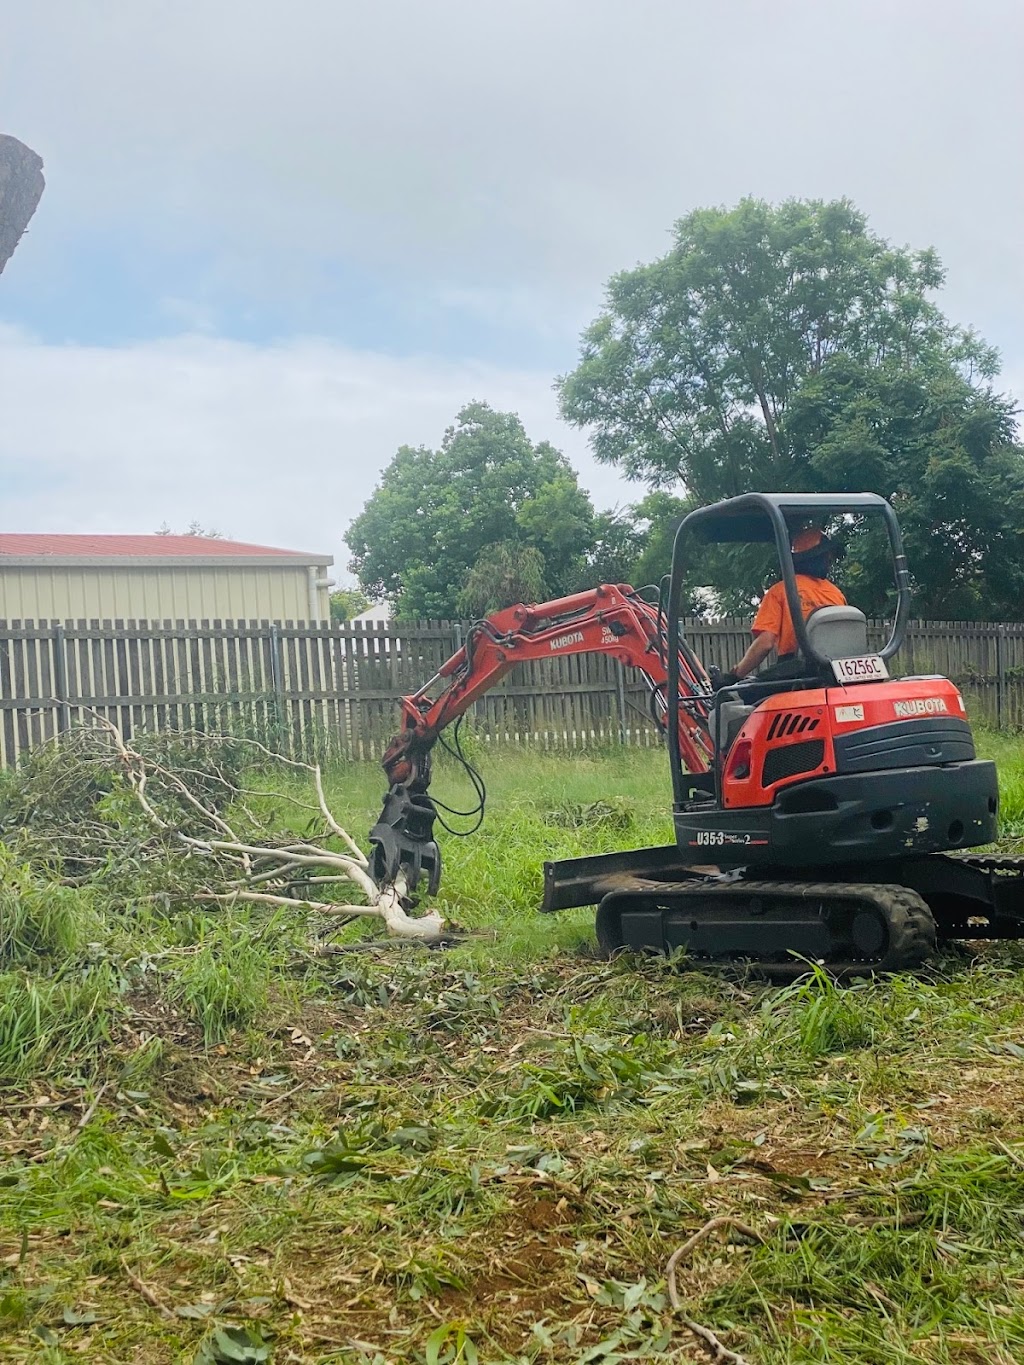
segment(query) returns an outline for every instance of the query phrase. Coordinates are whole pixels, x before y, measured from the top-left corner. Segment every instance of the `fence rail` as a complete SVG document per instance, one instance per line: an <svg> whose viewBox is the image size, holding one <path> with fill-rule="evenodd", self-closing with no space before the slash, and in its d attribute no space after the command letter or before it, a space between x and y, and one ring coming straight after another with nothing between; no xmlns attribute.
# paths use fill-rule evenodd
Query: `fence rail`
<svg viewBox="0 0 1024 1365"><path fill-rule="evenodd" d="M351 759L377 759L394 728L397 698L420 687L461 644L466 625L451 622L314 624L261 621L97 621L0 622L0 766L14 765L26 752L95 712L118 723L128 735L155 729L212 731L243 726L296 754L316 750ZM602 655L580 655L527 662L473 707L473 724L481 738L567 749L605 743L656 744L658 736L648 718L646 685L638 675ZM903 674L943 674L961 686L974 722L1005 729L1024 729L1024 625L912 621L899 662ZM686 621L687 638L706 664L732 667L749 643L749 623L737 620L712 622ZM882 622L870 623L872 644L880 644L886 630Z"/></svg>

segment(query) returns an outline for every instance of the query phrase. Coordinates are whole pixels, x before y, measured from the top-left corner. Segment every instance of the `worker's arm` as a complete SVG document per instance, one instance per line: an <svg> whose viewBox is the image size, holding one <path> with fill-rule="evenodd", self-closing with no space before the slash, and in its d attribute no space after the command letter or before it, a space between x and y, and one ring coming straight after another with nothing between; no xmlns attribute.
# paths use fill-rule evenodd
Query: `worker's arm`
<svg viewBox="0 0 1024 1365"><path fill-rule="evenodd" d="M737 679L742 679L757 669L761 663L778 645L779 637L774 631L765 630L757 633L745 654L736 666L734 671Z"/></svg>
<svg viewBox="0 0 1024 1365"><path fill-rule="evenodd" d="M753 641L744 655L732 672L720 676L719 685L729 685L748 676L778 647L787 609L784 594L784 586L778 582L765 593L752 625Z"/></svg>

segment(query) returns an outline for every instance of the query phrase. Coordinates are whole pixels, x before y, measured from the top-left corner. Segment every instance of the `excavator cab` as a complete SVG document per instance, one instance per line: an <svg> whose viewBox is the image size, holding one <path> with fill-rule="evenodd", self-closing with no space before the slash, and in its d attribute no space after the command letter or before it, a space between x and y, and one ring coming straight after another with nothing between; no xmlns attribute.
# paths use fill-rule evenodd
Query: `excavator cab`
<svg viewBox="0 0 1024 1365"><path fill-rule="evenodd" d="M698 509L682 520L675 537L669 595L670 657L673 632L678 640L682 586L687 569L703 544L773 544L798 646L797 658L781 667L770 669L717 693L709 714L709 727L720 758L728 751L751 709L770 692L798 689L835 680L835 662L845 660L842 677L849 678L857 667L880 679L888 676L884 663L902 647L910 608L909 575L898 522L887 500L876 495L778 494L752 493ZM853 517L876 516L884 521L892 558L896 606L887 643L877 652L869 651L866 615L852 605L819 607L805 619L801 606L791 545L792 533L808 521L819 523ZM678 709L681 697L670 676L669 694ZM674 775L676 770L674 747L669 741Z"/></svg>
<svg viewBox="0 0 1024 1365"><path fill-rule="evenodd" d="M903 644L910 607L909 575L897 518L887 501L873 494L753 494L694 511L680 523L675 541L668 610L668 748L674 788L676 833L681 850L715 848L722 864L804 867L885 860L987 842L995 837L996 777L993 765L977 761L961 694L943 677L890 679L888 664ZM708 710L708 729L715 747L714 790L696 794L687 778L673 723L687 699L672 664L683 642L680 619L682 583L702 544L774 543L798 648L797 659L716 693ZM823 606L804 619L790 544L792 532L803 524L856 516L880 518L888 535L896 601L885 644L870 650L865 615L854 606Z"/></svg>
<svg viewBox="0 0 1024 1365"><path fill-rule="evenodd" d="M758 700L772 690L769 681L778 690L807 684L807 678L800 675L812 671L802 668L802 654L794 664L785 666L785 678L770 677L760 674L717 692L709 713L709 731L715 743L719 759L724 758ZM816 608L806 619L807 637L813 650L831 663L841 660L869 657L867 618L857 607L836 605Z"/></svg>
<svg viewBox="0 0 1024 1365"><path fill-rule="evenodd" d="M790 606L799 597L791 545L792 533L807 521L829 521L841 516L876 514L885 519L892 555L897 606L885 655L892 656L902 645L909 608L909 582L898 523L886 500L868 493L839 499L831 496L752 494L700 509L683 520L676 534L669 598L676 597L668 614L679 630L678 601L690 557L699 554L700 546L711 543L771 544L777 549L779 574ZM715 693L708 710L708 728L717 756L711 772L717 773L757 703L772 693L807 687L830 677L834 661L875 658L869 651L867 617L853 605L819 607L805 619L800 609L793 618L798 624L798 655L794 661L769 669ZM696 783L681 763L676 783L677 799L704 804L718 793L713 783ZM679 689L672 692L680 706Z"/></svg>

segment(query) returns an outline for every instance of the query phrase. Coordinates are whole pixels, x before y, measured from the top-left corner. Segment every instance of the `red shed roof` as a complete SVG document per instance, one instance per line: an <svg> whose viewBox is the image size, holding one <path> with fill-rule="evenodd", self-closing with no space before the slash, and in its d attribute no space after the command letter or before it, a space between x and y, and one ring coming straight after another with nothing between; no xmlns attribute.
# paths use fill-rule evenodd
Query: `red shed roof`
<svg viewBox="0 0 1024 1365"><path fill-rule="evenodd" d="M230 540L191 535L150 535L0 533L0 556L82 558L96 559L139 558L167 559L172 558L239 558L280 557L297 558L307 561L312 557L300 552Z"/></svg>

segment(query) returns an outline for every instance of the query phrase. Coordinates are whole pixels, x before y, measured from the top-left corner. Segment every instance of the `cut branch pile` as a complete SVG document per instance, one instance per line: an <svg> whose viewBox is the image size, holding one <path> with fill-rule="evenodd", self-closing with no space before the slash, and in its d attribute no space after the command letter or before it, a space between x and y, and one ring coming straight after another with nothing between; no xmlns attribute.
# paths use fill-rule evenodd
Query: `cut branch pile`
<svg viewBox="0 0 1024 1365"><path fill-rule="evenodd" d="M8 838L19 830L29 836L34 854L61 868L67 880L82 884L101 870L106 871L130 850L135 862L155 870L162 865L179 873L163 893L172 900L188 899L201 904L246 902L273 907L294 906L332 917L339 924L360 916L382 920L389 935L428 942L441 940L445 922L436 911L411 916L405 882L379 888L370 875L368 858L328 806L320 765L282 757L258 741L221 736L181 735L145 747L127 740L116 723L92 711L92 723L67 737L22 778L21 805L8 794L1 832ZM243 773L280 766L306 773L313 790L315 806L282 792L258 791L245 787ZM254 807L257 797L294 805L312 814L310 840L274 831ZM362 894L364 902L331 900L329 889L346 885ZM77 800L81 807L70 820L68 807Z"/></svg>

